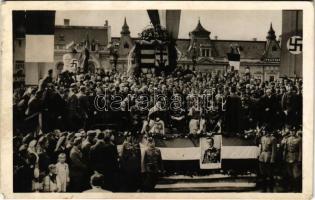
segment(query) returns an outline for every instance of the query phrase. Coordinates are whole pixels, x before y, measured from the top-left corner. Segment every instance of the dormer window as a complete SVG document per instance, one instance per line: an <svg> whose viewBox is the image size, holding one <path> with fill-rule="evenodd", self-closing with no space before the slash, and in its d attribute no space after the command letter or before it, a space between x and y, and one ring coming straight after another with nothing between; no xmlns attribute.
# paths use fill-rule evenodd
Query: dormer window
<svg viewBox="0 0 315 200"><path fill-rule="evenodd" d="M201 57L210 57L211 56L211 52L209 48L201 48Z"/></svg>
<svg viewBox="0 0 315 200"><path fill-rule="evenodd" d="M273 46L272 47L272 51L277 51L277 46L275 45Z"/></svg>

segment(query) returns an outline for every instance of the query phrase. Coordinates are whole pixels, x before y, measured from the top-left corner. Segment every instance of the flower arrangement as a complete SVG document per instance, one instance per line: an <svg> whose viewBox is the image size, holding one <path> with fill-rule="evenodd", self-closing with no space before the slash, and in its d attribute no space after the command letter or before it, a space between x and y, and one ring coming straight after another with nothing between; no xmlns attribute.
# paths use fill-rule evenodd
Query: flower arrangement
<svg viewBox="0 0 315 200"><path fill-rule="evenodd" d="M169 40L169 36L166 30L166 28L159 26L155 27L151 26L142 31L139 35L140 39L142 40L149 41L156 40L161 41L165 41Z"/></svg>

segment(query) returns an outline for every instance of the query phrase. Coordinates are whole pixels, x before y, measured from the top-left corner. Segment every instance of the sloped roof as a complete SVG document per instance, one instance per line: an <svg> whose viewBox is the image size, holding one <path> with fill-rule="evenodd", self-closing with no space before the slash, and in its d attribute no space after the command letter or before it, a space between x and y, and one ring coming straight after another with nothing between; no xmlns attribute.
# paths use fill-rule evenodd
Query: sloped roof
<svg viewBox="0 0 315 200"><path fill-rule="evenodd" d="M264 53L265 49L266 42L264 41L245 41L225 40L212 40L215 50L215 54L217 54L213 56L221 58L226 57L227 52L230 52L230 48L231 44L236 44L239 46L241 57L241 59L260 59Z"/></svg>
<svg viewBox="0 0 315 200"><path fill-rule="evenodd" d="M229 51L230 53L230 45L235 44L239 45L240 49L241 58L244 59L260 59L264 53L265 49L266 42L264 41L247 41L227 40L211 40L214 50L214 55L212 56L219 58L224 58ZM190 41L189 39L179 39L176 41L177 47L184 55L186 53L189 47Z"/></svg>
<svg viewBox="0 0 315 200"><path fill-rule="evenodd" d="M183 54L185 54L187 51L189 47L190 43L190 39L178 39L176 42L176 46L179 51Z"/></svg>
<svg viewBox="0 0 315 200"><path fill-rule="evenodd" d="M230 40L211 40L214 50L213 57L216 58L224 58L228 55L225 55L230 52L230 46L236 44L240 47L241 60L242 59L261 59L265 51L266 43L266 41L250 41ZM185 55L186 54L190 44L190 39L178 39L176 42L176 46L181 53ZM112 42L114 43L118 43L120 42L120 38L118 37L112 37ZM135 41L139 38L132 38L133 41Z"/></svg>
<svg viewBox="0 0 315 200"><path fill-rule="evenodd" d="M189 32L194 35L209 35L210 33L210 31L206 30L201 24L199 19L198 22L198 23L195 29L193 31Z"/></svg>

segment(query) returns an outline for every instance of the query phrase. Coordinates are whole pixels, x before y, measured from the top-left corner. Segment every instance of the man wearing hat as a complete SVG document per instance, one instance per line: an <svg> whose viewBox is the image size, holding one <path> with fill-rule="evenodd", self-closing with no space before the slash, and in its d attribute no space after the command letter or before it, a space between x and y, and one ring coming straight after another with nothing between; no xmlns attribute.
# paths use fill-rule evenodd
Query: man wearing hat
<svg viewBox="0 0 315 200"><path fill-rule="evenodd" d="M89 130L88 132L87 130L87 135L86 139L82 142L82 159L85 164L86 165L88 169L87 168L86 178L85 176L86 183L84 183L87 188L88 186L88 180L91 174L93 174L93 169L90 160L90 152L92 145L94 145L96 141L95 142L96 131L94 130Z"/></svg>
<svg viewBox="0 0 315 200"><path fill-rule="evenodd" d="M82 192L84 188L84 183L83 183L85 175L87 168L84 162L83 162L81 149L81 138L75 138L73 142L73 146L70 152L70 159L71 163L69 172L70 176L70 187L69 191L74 192Z"/></svg>
<svg viewBox="0 0 315 200"><path fill-rule="evenodd" d="M155 147L155 143L153 138L149 137L151 138L148 138L148 147L145 151L144 156L144 164L145 176L142 185L142 190L145 192L152 192L158 180L159 174L161 174L163 170L163 166L161 152L158 148Z"/></svg>
<svg viewBox="0 0 315 200"><path fill-rule="evenodd" d="M263 130L263 135L260 140L259 147L260 147L259 162L259 167L262 180L262 185L264 193L265 191L266 193L269 187L270 191L268 192L273 192L273 169L276 157L276 150L277 146L276 139L272 134L271 136L271 131L269 127L268 126L266 130L267 131Z"/></svg>
<svg viewBox="0 0 315 200"><path fill-rule="evenodd" d="M302 168L301 164L302 162L302 139L296 134L295 130L290 130L290 134L288 138L284 141L283 155L285 162L288 179L287 184L288 182L288 191L299 192L301 192Z"/></svg>
<svg viewBox="0 0 315 200"><path fill-rule="evenodd" d="M90 152L91 146L95 144L95 141L96 131L92 130L88 130L90 131L87 131L87 137L82 143L82 154L84 162L88 165L88 164L90 160L90 154L89 156Z"/></svg>

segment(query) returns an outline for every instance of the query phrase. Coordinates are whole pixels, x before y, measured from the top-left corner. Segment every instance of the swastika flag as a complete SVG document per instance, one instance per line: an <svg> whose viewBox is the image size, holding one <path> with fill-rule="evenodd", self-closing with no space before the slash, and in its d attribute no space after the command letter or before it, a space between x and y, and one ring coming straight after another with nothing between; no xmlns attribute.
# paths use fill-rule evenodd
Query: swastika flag
<svg viewBox="0 0 315 200"><path fill-rule="evenodd" d="M280 73L280 77L302 77L302 61L303 45L302 30L303 26L302 22L303 16L303 10L283 10L282 13L282 35L281 48Z"/></svg>

